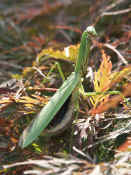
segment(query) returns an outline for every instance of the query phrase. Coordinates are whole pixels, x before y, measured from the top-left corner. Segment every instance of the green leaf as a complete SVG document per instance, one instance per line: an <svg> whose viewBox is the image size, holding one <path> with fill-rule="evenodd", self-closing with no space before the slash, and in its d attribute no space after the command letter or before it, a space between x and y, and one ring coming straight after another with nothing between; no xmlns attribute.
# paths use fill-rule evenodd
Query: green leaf
<svg viewBox="0 0 131 175"><path fill-rule="evenodd" d="M55 115L59 110L65 102L77 85L79 83L80 79L80 74L73 72L63 84L50 100L46 106L41 110L39 114L29 125L23 132L23 133L20 138L19 145L23 148L27 146L40 135L41 132L47 127L50 122L54 117Z"/></svg>

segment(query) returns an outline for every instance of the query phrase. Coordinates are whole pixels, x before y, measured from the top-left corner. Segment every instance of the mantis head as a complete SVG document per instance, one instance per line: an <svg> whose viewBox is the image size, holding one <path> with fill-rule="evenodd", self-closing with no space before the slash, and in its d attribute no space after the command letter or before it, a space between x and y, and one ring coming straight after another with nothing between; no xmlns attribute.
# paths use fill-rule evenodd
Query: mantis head
<svg viewBox="0 0 131 175"><path fill-rule="evenodd" d="M92 26L88 26L90 27L87 27L85 31L90 35L93 36L97 36L97 34L95 28Z"/></svg>

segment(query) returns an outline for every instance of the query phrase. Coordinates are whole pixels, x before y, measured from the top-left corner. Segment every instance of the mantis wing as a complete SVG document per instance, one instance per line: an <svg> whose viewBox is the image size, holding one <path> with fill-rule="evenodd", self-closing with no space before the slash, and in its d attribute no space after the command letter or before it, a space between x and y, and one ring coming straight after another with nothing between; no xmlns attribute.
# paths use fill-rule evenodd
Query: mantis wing
<svg viewBox="0 0 131 175"><path fill-rule="evenodd" d="M20 138L19 145L23 148L27 146L40 135L41 132L47 127L50 122L54 117L56 114L60 109L67 99L71 94L75 87L76 87L80 80L80 74L78 73L73 72L68 78L62 85L59 89L53 96L47 104L48 105L45 105L38 115L29 125L23 132Z"/></svg>

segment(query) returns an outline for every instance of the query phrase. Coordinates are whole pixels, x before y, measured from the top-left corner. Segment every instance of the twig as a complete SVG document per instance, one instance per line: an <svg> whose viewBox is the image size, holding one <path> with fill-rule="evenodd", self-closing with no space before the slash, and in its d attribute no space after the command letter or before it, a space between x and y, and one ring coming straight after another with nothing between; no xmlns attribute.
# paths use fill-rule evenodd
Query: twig
<svg viewBox="0 0 131 175"><path fill-rule="evenodd" d="M130 123L126 123L128 124L124 127L115 131L109 133L109 134L102 136L98 138L99 140L100 141L96 141L95 143L89 145L88 148L90 148L98 144L102 143L106 141L115 139L119 136L123 134L130 133L131 131L131 122L128 122ZM85 150L87 149L86 147Z"/></svg>
<svg viewBox="0 0 131 175"><path fill-rule="evenodd" d="M78 149L74 146L73 145L73 150L79 154L86 158L92 162L94 162L92 158L91 158L89 154L86 153L86 154L80 150Z"/></svg>
<svg viewBox="0 0 131 175"><path fill-rule="evenodd" d="M28 87L28 90L43 91L55 92L59 89L55 88L50 88L42 87L44 88L34 87Z"/></svg>
<svg viewBox="0 0 131 175"><path fill-rule="evenodd" d="M131 8L126 9L117 11L108 12L104 12L100 15L103 16L110 16L123 14L127 13L131 11Z"/></svg>
<svg viewBox="0 0 131 175"><path fill-rule="evenodd" d="M48 78L43 74L41 70L34 66L33 69L34 69L41 75L46 79L49 80L49 78Z"/></svg>
<svg viewBox="0 0 131 175"><path fill-rule="evenodd" d="M19 70L23 69L23 67L19 65L17 65L13 63L13 64L6 61L0 61L0 65L7 66L8 67L12 67L17 69L21 69Z"/></svg>
<svg viewBox="0 0 131 175"><path fill-rule="evenodd" d="M111 45L106 43L107 44L103 44L104 46L114 51L125 65L128 65L128 62L126 60L115 47Z"/></svg>
<svg viewBox="0 0 131 175"><path fill-rule="evenodd" d="M119 5L119 4L124 2L126 0L115 0L117 1L113 1L115 2L106 7L104 11L107 11L113 8L114 8ZM103 9L102 8L102 10L103 10Z"/></svg>

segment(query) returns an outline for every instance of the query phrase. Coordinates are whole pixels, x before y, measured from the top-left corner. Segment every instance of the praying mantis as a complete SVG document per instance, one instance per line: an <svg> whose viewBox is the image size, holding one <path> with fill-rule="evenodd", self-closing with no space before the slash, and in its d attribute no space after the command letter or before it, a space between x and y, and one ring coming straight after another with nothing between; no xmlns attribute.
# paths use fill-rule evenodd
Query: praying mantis
<svg viewBox="0 0 131 175"><path fill-rule="evenodd" d="M92 26L88 26L84 32L83 32L80 44L79 52L74 72L73 71L69 77L68 77L57 91L51 98L49 102L44 106L36 118L33 120L31 122L23 132L20 138L19 143L20 147L23 148L27 147L27 146L33 142L50 123L51 122L62 107L64 103L68 103L69 108L64 118L61 122L61 125L58 124L58 125L48 132L48 129L46 133L48 135L54 134L52 133L63 129L66 124L67 126L70 120L71 120L70 115L72 115L72 111L77 111L79 107L79 102L78 104L79 98L79 89L81 85L81 78L85 73L87 69L87 65L90 51L91 41L91 37L93 36L97 36L97 34L94 27Z"/></svg>

